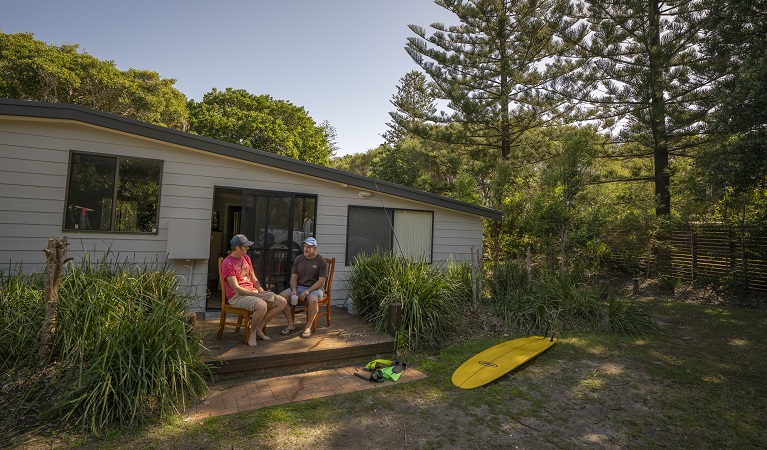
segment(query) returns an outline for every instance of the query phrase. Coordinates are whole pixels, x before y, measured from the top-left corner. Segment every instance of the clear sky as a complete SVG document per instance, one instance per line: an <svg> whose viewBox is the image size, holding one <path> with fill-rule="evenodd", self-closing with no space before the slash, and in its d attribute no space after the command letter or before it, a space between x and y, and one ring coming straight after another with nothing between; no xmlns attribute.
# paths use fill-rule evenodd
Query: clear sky
<svg viewBox="0 0 767 450"><path fill-rule="evenodd" d="M429 0L153 0L110 1L106 0L7 0L0 6L0 30L5 33L30 32L39 40L55 45L79 43L80 49L101 60L113 60L121 71L132 68L158 72L161 77L177 79L175 87L189 98L198 101L214 87L220 90L230 87L258 95L265 94L305 108L318 125L327 120L337 130L338 155L363 152L381 145L392 106L390 101L400 80L408 71L420 69L404 50L407 37L414 36L406 25L415 24L428 29L433 22L452 22L450 13Z"/></svg>

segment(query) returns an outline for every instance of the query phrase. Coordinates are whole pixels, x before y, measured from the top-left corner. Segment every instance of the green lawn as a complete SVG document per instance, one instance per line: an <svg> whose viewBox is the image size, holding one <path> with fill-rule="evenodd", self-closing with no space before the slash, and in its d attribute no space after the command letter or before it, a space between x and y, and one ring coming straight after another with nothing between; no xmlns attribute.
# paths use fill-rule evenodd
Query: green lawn
<svg viewBox="0 0 767 450"><path fill-rule="evenodd" d="M519 369L486 386L472 390L459 390L449 380L456 367L478 351L516 336L483 337L433 353L400 355L400 359L428 374L425 380L378 389L205 420L201 423L185 423L180 420L126 433L112 433L101 439L75 436L35 437L22 448L55 447L173 449L177 448L264 449L299 448L411 448L418 449L517 448L767 448L767 313L763 310L717 307L647 298L641 300L657 324L656 333L634 337L603 333L563 333L554 347Z"/></svg>

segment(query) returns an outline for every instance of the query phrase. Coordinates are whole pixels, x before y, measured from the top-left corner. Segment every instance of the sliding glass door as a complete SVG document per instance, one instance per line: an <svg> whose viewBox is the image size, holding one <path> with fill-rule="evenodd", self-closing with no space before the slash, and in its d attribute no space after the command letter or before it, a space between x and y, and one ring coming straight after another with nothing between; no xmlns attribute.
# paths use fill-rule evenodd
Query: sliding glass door
<svg viewBox="0 0 767 450"><path fill-rule="evenodd" d="M302 252L302 241L307 237L314 236L316 219L316 196L270 191L245 190L243 194L241 221L241 232L254 242L249 253L257 276L264 288L278 293L288 287L291 263L296 256Z"/></svg>

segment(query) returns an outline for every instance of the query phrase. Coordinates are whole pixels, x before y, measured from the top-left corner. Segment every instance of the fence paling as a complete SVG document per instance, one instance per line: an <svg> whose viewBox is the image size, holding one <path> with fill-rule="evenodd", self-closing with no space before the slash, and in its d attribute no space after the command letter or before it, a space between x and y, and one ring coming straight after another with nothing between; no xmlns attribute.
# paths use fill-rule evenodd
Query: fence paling
<svg viewBox="0 0 767 450"><path fill-rule="evenodd" d="M678 229L671 232L672 256L672 269L675 276L693 282L702 279L730 280L741 287L767 292L767 240L761 230L751 229L740 229L722 226L697 226L684 230Z"/></svg>

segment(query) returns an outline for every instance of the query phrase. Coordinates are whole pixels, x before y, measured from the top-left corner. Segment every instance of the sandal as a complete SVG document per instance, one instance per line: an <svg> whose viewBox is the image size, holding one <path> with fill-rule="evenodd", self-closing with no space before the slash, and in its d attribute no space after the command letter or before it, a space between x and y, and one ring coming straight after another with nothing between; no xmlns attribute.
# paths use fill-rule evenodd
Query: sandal
<svg viewBox="0 0 767 450"><path fill-rule="evenodd" d="M300 336L303 338L308 338L312 335L311 331L307 330L305 330Z"/></svg>
<svg viewBox="0 0 767 450"><path fill-rule="evenodd" d="M296 332L296 328L286 328L281 331L281 335L285 336L286 335L293 333L295 330Z"/></svg>

